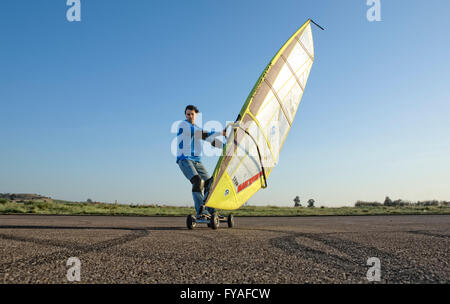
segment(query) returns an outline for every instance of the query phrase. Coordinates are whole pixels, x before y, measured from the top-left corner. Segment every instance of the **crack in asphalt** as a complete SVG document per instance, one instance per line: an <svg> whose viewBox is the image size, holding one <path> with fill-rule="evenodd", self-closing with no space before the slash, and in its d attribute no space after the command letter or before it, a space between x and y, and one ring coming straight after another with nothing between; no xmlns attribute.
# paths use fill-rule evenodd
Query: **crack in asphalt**
<svg viewBox="0 0 450 304"><path fill-rule="evenodd" d="M439 238L450 239L450 235L446 234L442 234L433 232L433 233L425 231L418 230L416 231L407 231L408 233L421 235L426 236L437 237Z"/></svg>

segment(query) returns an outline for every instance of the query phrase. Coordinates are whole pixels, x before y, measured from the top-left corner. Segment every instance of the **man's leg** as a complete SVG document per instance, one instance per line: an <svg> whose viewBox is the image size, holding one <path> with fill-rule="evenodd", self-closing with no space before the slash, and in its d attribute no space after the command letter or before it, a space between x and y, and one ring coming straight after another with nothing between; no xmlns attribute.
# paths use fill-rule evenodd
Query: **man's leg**
<svg viewBox="0 0 450 304"><path fill-rule="evenodd" d="M200 208L203 203L203 195L200 193L203 189L204 182L194 166L194 162L190 160L182 160L178 162L178 164L181 170L187 179L191 182L192 186L192 194L195 208L197 216L198 216L200 212Z"/></svg>
<svg viewBox="0 0 450 304"><path fill-rule="evenodd" d="M192 193L195 205L196 212L197 216L199 216L201 212L201 207L203 204L203 197L202 193L204 185L204 182L200 176L201 175L196 175L189 181L191 181L192 187Z"/></svg>
<svg viewBox="0 0 450 304"><path fill-rule="evenodd" d="M203 180L206 181L209 179L210 179L210 175L208 173L206 169L201 162L195 162L193 163L194 165L196 170ZM215 209L213 208L207 207L206 210L211 214L215 212ZM204 198L202 195L202 202Z"/></svg>

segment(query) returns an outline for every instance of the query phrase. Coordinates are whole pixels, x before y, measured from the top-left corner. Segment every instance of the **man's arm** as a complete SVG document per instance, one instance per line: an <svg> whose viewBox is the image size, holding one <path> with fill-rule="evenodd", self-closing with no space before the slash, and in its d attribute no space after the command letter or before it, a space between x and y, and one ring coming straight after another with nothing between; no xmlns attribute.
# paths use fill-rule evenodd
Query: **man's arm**
<svg viewBox="0 0 450 304"><path fill-rule="evenodd" d="M214 135L214 137L222 136L226 136L226 129L224 129L221 133L215 132L211 132L203 131L202 129L202 139L205 140L209 137Z"/></svg>
<svg viewBox="0 0 450 304"><path fill-rule="evenodd" d="M222 148L224 144L223 143L222 141L217 138L217 137L222 136L226 136L226 130L223 130L221 133L217 132L212 132L202 131L202 139L208 141L214 147L218 148Z"/></svg>

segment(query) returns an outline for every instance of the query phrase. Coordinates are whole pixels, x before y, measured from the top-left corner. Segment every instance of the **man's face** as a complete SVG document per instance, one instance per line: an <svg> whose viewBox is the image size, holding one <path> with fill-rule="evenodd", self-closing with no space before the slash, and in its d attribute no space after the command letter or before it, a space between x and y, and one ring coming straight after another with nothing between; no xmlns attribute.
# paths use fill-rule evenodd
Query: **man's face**
<svg viewBox="0 0 450 304"><path fill-rule="evenodd" d="M197 112L196 114L195 110L188 110L190 109L186 110L185 115L187 120L192 124L194 124L196 118Z"/></svg>

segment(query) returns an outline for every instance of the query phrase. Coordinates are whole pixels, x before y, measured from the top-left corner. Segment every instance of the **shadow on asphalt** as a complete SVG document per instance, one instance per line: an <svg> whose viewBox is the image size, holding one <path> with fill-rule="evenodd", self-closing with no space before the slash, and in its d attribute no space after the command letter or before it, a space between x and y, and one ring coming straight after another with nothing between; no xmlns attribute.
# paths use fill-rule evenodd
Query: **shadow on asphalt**
<svg viewBox="0 0 450 304"><path fill-rule="evenodd" d="M44 229L53 230L51 229L60 230L116 230L139 231L144 231L142 230L151 231L165 231L184 230L188 230L184 227L144 227L140 228L124 227L97 227L93 226L89 227L79 226L29 226L7 225L0 225L0 229L41 229L46 230Z"/></svg>

